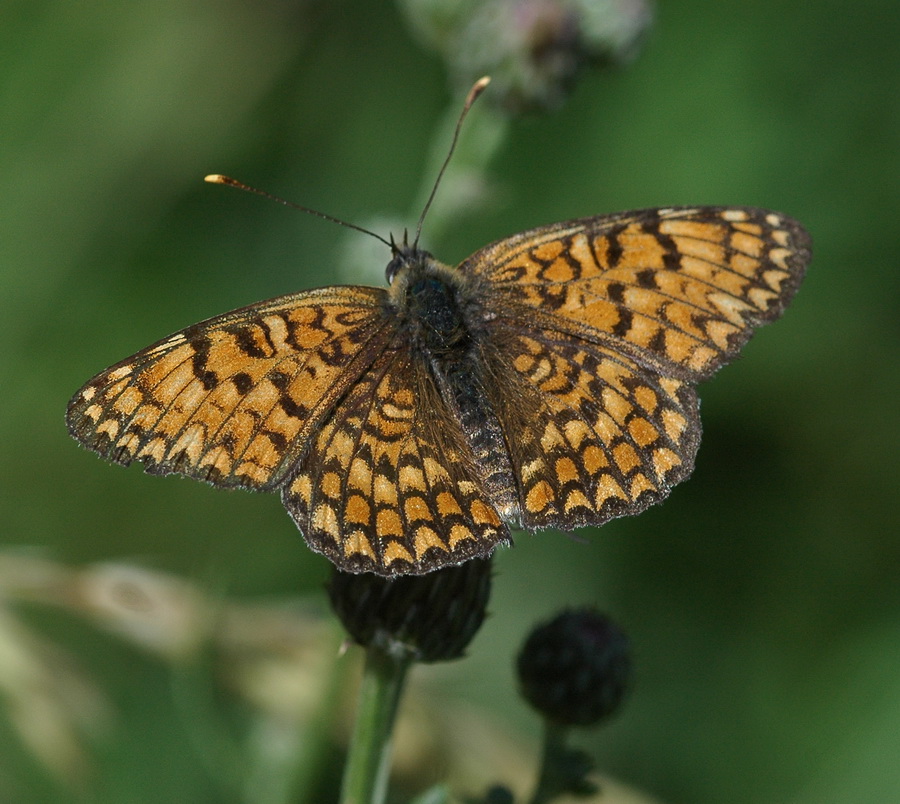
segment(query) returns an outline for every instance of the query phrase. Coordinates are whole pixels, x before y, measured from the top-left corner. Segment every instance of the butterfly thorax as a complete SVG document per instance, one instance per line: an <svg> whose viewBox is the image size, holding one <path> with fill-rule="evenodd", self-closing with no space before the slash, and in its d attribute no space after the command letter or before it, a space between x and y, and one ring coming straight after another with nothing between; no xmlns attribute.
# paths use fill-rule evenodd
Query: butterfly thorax
<svg viewBox="0 0 900 804"><path fill-rule="evenodd" d="M439 360L452 360L464 357L471 347L473 331L480 329L480 318L477 307L463 280L454 269L435 260L431 254L414 247L403 247L388 266L387 275L391 283L389 292L392 311L407 330L416 346Z"/></svg>

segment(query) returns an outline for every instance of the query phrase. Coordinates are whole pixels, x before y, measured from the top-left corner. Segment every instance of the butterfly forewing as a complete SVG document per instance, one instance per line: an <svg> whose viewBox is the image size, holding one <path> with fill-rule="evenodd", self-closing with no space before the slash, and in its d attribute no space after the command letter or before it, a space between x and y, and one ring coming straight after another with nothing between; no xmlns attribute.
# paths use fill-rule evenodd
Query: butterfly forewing
<svg viewBox="0 0 900 804"><path fill-rule="evenodd" d="M311 546L345 569L386 574L421 573L475 556L488 555L498 543L508 541L509 535L482 486L471 448L446 401L441 397L422 355L401 335L360 378L332 412L283 493L283 501Z"/></svg>
<svg viewBox="0 0 900 804"><path fill-rule="evenodd" d="M538 310L543 322L575 336L607 340L659 366L661 361L669 373L695 383L735 356L755 327L780 315L798 286L809 258L809 237L798 223L780 214L751 208L702 207L643 210L566 222L527 231L487 247L466 260L459 269L489 279L499 308L511 303L513 311L521 305ZM521 312L511 312L513 317L528 318Z"/></svg>
<svg viewBox="0 0 900 804"><path fill-rule="evenodd" d="M161 474L178 473L220 485L262 489L274 488L303 451L310 432L346 388L352 384L387 341L392 323L383 316L383 289L336 287L288 296L255 305L205 321L173 335L99 374L74 395L66 415L70 431L79 441L106 458L126 465L135 460L143 461L147 471Z"/></svg>

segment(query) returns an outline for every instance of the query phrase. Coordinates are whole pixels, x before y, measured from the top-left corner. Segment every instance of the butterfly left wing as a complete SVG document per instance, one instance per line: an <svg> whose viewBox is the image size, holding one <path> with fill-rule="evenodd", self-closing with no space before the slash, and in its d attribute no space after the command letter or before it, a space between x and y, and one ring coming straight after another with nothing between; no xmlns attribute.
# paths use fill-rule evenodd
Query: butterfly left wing
<svg viewBox="0 0 900 804"><path fill-rule="evenodd" d="M282 501L312 548L324 554L343 571L372 572L387 576L404 573L421 574L477 556L487 556L499 544L509 542L509 532L487 494L474 455L459 422L440 393L422 355L400 334L349 390L314 437L310 449L282 490Z"/></svg>
<svg viewBox="0 0 900 804"><path fill-rule="evenodd" d="M383 314L384 290L363 287L333 287L289 295L227 313L192 326L165 339L100 373L73 396L66 415L71 435L106 459L127 465L136 460L144 463L147 472L162 474L177 473L222 486L267 490L277 487L305 449L310 432L388 342L394 326Z"/></svg>

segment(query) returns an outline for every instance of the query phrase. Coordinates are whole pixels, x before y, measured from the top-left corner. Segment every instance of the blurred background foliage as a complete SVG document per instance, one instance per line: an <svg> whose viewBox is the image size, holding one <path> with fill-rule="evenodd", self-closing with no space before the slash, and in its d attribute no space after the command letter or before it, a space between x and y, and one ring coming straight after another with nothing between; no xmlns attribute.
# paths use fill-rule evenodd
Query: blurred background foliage
<svg viewBox="0 0 900 804"><path fill-rule="evenodd" d="M695 474L663 505L595 532L519 534L515 549L498 555L491 616L464 662L416 670L435 690L499 724L536 751L539 722L516 698L511 658L529 626L565 605L595 604L613 615L631 635L637 668L635 692L615 723L582 739L606 771L672 802L886 802L900 798L900 518L897 513L900 292L897 167L900 123L896 50L900 27L896 4L876 0L855 3L683 1L660 3L644 49L628 68L590 73L559 110L511 120L493 159L476 213L424 243L450 264L497 237L540 224L634 207L679 204L747 204L781 209L802 221L814 236L814 259L806 282L784 320L760 332L733 366L702 388L704 437ZM431 148L445 148L440 121L460 108L443 65L392 3L210 0L140 4L7 0L0 8L0 305L0 518L6 570L0 574L0 801L238 801L218 776L238 772L192 707L198 699L240 735L249 712L221 683L222 660L181 662L172 646L143 651L92 626L81 578L52 576L59 569L115 560L182 577L194 592L244 608L261 599L298 599L323 612L327 562L307 549L276 497L229 492L109 466L78 447L66 434L62 416L69 396L94 373L178 328L253 301L324 284L362 280L343 262L336 227L256 198L201 183L207 172L225 172L297 201L362 224L414 208L433 175ZM75 739L63 757L34 750L35 741L74 702ZM375 247L369 282L377 281L387 257ZM321 672L343 673L336 657ZM54 696L18 694L55 687Z"/></svg>

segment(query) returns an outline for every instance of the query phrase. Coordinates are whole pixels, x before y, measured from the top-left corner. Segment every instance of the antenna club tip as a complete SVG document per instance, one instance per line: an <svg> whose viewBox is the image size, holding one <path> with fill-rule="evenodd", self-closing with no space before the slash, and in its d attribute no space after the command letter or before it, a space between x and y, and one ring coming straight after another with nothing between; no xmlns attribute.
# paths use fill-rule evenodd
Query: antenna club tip
<svg viewBox="0 0 900 804"><path fill-rule="evenodd" d="M469 91L464 107L464 114L485 89L487 87L491 80L490 76L484 76L475 82Z"/></svg>
<svg viewBox="0 0 900 804"><path fill-rule="evenodd" d="M221 174L209 174L204 177L204 181L209 183L218 184L223 184L227 183L227 178Z"/></svg>

